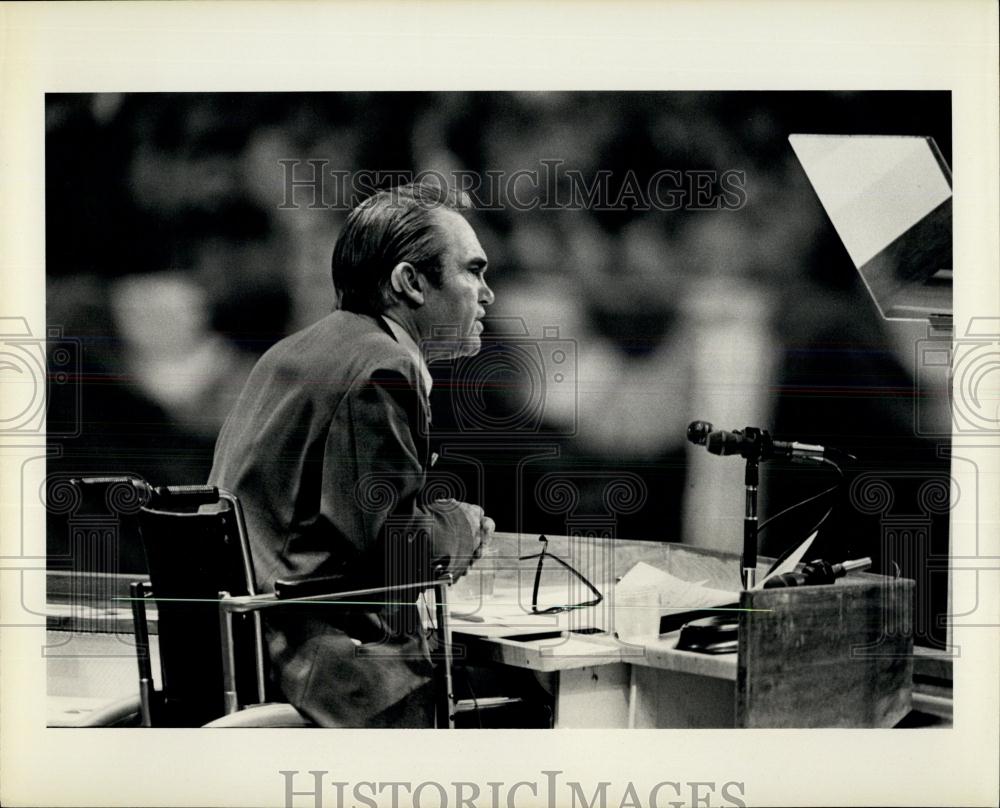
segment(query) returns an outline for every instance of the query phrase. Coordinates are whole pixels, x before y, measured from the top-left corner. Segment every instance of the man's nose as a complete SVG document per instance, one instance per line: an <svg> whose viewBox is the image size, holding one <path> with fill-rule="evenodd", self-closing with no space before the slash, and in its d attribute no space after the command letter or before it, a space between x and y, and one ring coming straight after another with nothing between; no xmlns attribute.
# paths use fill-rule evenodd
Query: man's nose
<svg viewBox="0 0 1000 808"><path fill-rule="evenodd" d="M487 283L484 280L481 285L481 290L479 298L480 304L486 306L492 305L495 300L495 295Z"/></svg>

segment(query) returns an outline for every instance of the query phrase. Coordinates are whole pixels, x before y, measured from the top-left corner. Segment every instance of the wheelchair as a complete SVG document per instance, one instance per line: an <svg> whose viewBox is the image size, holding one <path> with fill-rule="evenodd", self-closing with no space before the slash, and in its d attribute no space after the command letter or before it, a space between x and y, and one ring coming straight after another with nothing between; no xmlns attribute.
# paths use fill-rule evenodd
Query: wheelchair
<svg viewBox="0 0 1000 808"><path fill-rule="evenodd" d="M277 581L273 592L261 593L256 588L247 530L240 502L232 493L212 486L152 486L139 476L77 477L71 481L83 498L106 497L110 486L125 486L142 504L138 511L138 528L147 561L149 579L132 582L129 588L135 639L139 687L138 699L123 700L91 715L86 726L199 727L307 727L315 725L277 694L268 679L268 667L262 635L262 612L314 602L361 601L373 598L396 598L428 591L434 592L433 629L437 654L433 685L436 728L454 728L456 715L521 702L516 696L485 705L455 698L452 677L452 650L447 603L451 574L436 569L434 579L409 584L343 591L335 588L342 579L324 577ZM161 687L155 686L150 640L151 618L155 608Z"/></svg>

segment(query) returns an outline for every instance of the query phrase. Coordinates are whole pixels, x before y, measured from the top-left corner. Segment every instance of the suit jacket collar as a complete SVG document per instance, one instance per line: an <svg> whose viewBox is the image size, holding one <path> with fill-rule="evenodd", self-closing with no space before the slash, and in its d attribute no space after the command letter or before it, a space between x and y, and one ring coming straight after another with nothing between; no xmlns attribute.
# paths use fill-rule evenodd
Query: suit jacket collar
<svg viewBox="0 0 1000 808"><path fill-rule="evenodd" d="M417 364L426 394L430 396L433 380L424 358L417 344L403 326L384 313L380 318L388 328L398 343L411 354Z"/></svg>

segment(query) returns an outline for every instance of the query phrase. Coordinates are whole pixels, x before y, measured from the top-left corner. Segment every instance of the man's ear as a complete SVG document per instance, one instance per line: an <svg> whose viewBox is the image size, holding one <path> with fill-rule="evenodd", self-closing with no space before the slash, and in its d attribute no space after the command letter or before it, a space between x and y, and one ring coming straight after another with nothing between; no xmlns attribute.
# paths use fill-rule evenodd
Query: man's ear
<svg viewBox="0 0 1000 808"><path fill-rule="evenodd" d="M408 262L400 262L393 269L390 276L390 281L392 289L405 300L416 306L423 305L425 301L423 287L424 279L412 264Z"/></svg>

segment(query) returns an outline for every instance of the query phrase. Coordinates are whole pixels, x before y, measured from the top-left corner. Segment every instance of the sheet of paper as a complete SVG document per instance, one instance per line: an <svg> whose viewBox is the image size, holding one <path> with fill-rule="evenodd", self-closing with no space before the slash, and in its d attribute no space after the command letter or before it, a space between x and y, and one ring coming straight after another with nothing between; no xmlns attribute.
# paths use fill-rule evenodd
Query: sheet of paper
<svg viewBox="0 0 1000 808"><path fill-rule="evenodd" d="M793 571L805 554L818 534L818 531L814 531L802 544L777 567L754 586L753 589L762 589L765 582L772 577Z"/></svg>
<svg viewBox="0 0 1000 808"><path fill-rule="evenodd" d="M616 584L616 597L627 595L632 591L654 587L660 592L660 604L663 614L675 611L719 606L738 601L739 597L738 593L705 586L700 582L686 581L644 562L639 562Z"/></svg>

